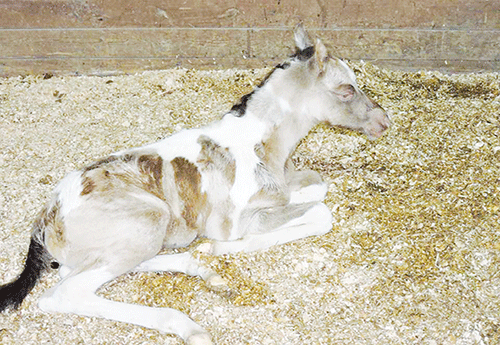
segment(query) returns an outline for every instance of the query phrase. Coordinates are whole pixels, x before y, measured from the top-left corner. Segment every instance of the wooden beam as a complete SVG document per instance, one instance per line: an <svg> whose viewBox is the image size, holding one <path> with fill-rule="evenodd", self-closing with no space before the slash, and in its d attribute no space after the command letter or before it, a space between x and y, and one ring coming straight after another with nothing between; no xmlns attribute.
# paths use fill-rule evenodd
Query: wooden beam
<svg viewBox="0 0 500 345"><path fill-rule="evenodd" d="M313 36L320 37L338 56L350 59L371 61L382 66L407 69L436 68L451 72L468 71L497 71L500 63L500 2L481 0L474 1L464 0L449 1L423 0L418 2L407 0L309 0L271 1L205 0L175 0L167 2L159 0L147 0L136 3L119 0L78 2L66 0L0 0L0 76L22 74L96 74L125 73L178 66L201 68L249 68L278 63L294 49L291 28L299 21L303 21Z"/></svg>

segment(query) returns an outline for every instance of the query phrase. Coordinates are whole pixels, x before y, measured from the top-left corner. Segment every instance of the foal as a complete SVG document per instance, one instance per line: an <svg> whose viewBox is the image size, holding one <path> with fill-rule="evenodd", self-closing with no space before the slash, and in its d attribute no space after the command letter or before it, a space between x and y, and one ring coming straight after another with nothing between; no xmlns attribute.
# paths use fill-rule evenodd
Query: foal
<svg viewBox="0 0 500 345"><path fill-rule="evenodd" d="M316 172L295 170L290 158L298 142L317 124L323 122L360 131L372 139L379 138L390 123L383 109L357 88L354 72L343 62L329 55L325 47L319 40L313 45L301 25L295 29L296 53L285 62L277 66L253 92L245 96L219 121L202 128L185 130L156 143L116 153L80 170L69 173L54 189L52 197L36 219L24 270L17 280L0 288L0 311L10 307L18 307L53 260L59 262L61 281L41 296L39 307L46 312L60 312L99 317L135 324L180 336L188 344L211 344L210 335L186 315L172 308L156 308L111 301L94 294L101 285L125 273L133 271L169 271L201 276L211 288L224 288L225 281L213 271L200 265L189 253L158 255L162 249L188 246L196 237L205 237L212 240L201 249L214 255L262 249L313 235L326 234L331 228L332 214L323 202L328 187Z"/></svg>

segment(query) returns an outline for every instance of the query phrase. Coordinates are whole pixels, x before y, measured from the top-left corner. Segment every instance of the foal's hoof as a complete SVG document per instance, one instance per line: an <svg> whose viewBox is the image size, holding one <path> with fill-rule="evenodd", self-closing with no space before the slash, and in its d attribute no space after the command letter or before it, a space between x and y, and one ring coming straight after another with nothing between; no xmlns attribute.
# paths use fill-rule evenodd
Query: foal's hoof
<svg viewBox="0 0 500 345"><path fill-rule="evenodd" d="M207 333L201 333L190 336L187 340L186 343L188 345L213 345L213 343L209 334Z"/></svg>
<svg viewBox="0 0 500 345"><path fill-rule="evenodd" d="M223 278L222 277L218 275L214 275L206 281L207 284L210 289L219 292L223 292L229 290L228 283L227 279Z"/></svg>
<svg viewBox="0 0 500 345"><path fill-rule="evenodd" d="M195 250L201 253L210 254L212 254L213 248L212 244L207 242L203 243L201 243L201 244L197 246Z"/></svg>

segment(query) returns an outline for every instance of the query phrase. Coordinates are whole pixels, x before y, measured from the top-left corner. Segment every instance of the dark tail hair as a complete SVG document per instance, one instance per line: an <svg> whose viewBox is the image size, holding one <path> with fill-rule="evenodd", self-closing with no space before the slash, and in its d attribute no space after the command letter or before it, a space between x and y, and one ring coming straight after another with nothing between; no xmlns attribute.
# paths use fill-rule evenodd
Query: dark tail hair
<svg viewBox="0 0 500 345"><path fill-rule="evenodd" d="M30 244L23 272L19 276L16 280L10 283L0 286L0 312L10 307L17 308L36 284L42 274L50 265L52 257L47 250L44 245L40 240L38 236L33 235Z"/></svg>

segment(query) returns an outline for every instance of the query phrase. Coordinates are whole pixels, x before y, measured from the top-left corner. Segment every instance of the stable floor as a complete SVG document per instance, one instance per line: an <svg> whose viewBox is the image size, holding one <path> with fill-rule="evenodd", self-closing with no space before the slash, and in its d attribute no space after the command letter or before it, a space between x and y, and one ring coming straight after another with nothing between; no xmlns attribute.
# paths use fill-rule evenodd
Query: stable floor
<svg viewBox="0 0 500 345"><path fill-rule="evenodd" d="M364 90L390 112L394 126L379 140L372 142L355 133L319 125L299 146L293 158L298 168L316 169L330 185L326 202L334 214L333 231L321 237L310 238L256 253L214 257L202 254L200 258L227 279L235 294L218 294L207 289L201 279L180 275L146 273L126 275L101 289L101 294L111 299L154 306L172 306L185 312L211 332L216 344L500 344L500 74L471 74L448 76L435 72L408 73L381 69L368 64L351 63ZM123 76L101 77L30 77L0 78L0 283L19 275L28 246L32 223L55 184L67 173L112 152L158 140L181 129L202 125L220 117L241 95L251 91L267 73L267 69L208 71L178 69ZM59 279L54 269L43 278L18 311L0 313L0 344L182 344L178 338L136 326L76 316L43 314L36 306L36 299Z"/></svg>

